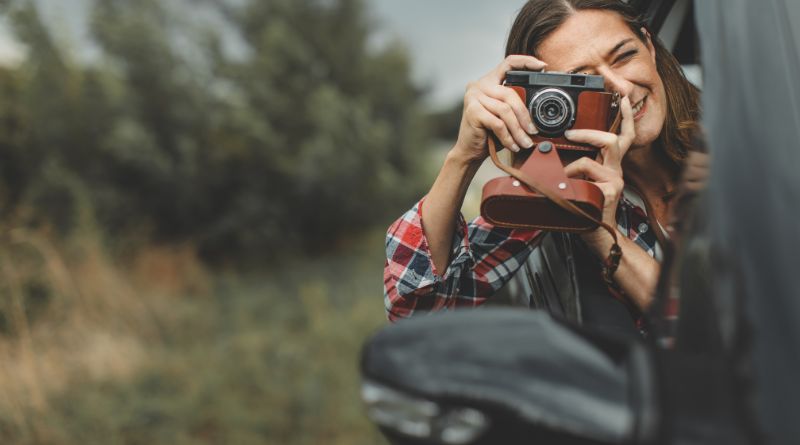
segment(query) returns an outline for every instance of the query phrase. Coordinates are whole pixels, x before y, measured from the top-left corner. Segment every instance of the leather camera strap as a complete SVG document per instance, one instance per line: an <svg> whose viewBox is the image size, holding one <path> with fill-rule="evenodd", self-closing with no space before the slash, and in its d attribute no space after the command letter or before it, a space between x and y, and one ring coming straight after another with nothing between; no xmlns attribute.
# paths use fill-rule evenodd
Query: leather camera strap
<svg viewBox="0 0 800 445"><path fill-rule="evenodd" d="M490 157L496 166L503 171L518 180L532 190L540 194L571 213L582 217L605 229L612 236L613 242L608 255L603 263L603 277L607 284L611 286L615 284L612 278L614 273L618 267L622 256L622 252L618 242L617 230L604 222L595 218L568 200L561 197L558 193L531 177L521 170L505 164L500 161L497 152L494 135L487 138ZM609 132L617 133L621 120L621 113L617 112ZM538 145L531 149L537 149Z"/></svg>

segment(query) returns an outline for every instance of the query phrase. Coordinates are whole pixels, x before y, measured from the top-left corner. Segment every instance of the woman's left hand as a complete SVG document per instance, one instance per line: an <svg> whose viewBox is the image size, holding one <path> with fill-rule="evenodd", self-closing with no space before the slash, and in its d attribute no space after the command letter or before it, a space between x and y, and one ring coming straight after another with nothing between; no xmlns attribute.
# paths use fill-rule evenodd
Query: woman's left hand
<svg viewBox="0 0 800 445"><path fill-rule="evenodd" d="M565 137L571 141L592 145L600 149L600 156L598 160L583 157L573 162L565 167L565 172L568 177L584 176L595 183L600 189L604 196L604 206L601 219L612 227L616 227L616 211L624 186L622 167L622 160L629 148L635 136L632 108L628 96L621 98L620 109L622 115L621 130L619 135L607 132L585 129L571 130L565 131ZM603 243L603 238L611 238L604 229L599 229L584 235L584 239L596 248L606 250L607 240Z"/></svg>

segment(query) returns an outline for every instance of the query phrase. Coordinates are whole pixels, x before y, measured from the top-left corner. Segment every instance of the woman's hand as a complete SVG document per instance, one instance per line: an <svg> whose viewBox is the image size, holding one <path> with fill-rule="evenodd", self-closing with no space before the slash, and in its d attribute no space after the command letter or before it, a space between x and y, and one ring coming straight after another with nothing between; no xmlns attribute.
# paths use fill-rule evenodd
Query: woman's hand
<svg viewBox="0 0 800 445"><path fill-rule="evenodd" d="M600 189L604 196L604 206L601 219L612 227L616 227L616 211L624 186L622 167L622 160L635 137L634 123L631 105L628 97L623 97L620 104L620 109L622 116L621 131L619 135L611 133L588 129L570 130L565 133L565 137L571 141L588 144L600 148L600 156L597 161L586 157L581 158L565 167L565 172L568 177L584 176L595 183ZM610 245L610 235L603 228L583 235L584 240L599 253L606 254Z"/></svg>
<svg viewBox="0 0 800 445"><path fill-rule="evenodd" d="M477 81L469 84L464 97L464 105L458 139L451 152L455 156L470 161L481 161L488 156L487 143L488 131L493 132L504 146L514 151L532 147L533 143L529 135L537 132L526 106L516 92L509 88L501 86L507 71L518 69L539 71L547 64L531 56L521 55L512 55L505 58L503 62L489 73Z"/></svg>

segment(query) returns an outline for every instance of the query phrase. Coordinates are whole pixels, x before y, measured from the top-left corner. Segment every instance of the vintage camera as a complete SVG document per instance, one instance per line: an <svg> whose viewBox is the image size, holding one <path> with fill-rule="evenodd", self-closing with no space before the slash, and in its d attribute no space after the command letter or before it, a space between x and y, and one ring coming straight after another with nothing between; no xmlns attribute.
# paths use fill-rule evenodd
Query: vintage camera
<svg viewBox="0 0 800 445"><path fill-rule="evenodd" d="M528 108L534 123L543 137L556 138L563 136L564 131L572 128L579 122L578 117L587 114L593 114L605 111L596 109L596 102L583 93L590 92L601 93L605 91L603 77L598 75L570 74L521 71L510 71L506 73L505 86L512 88L519 94Z"/></svg>
<svg viewBox="0 0 800 445"><path fill-rule="evenodd" d="M521 152L514 156L513 167L502 164L497 157L494 143L489 144L494 164L511 176L492 179L484 187L480 214L489 222L499 227L537 229L554 231L577 232L589 231L597 227L602 216L603 194L596 185L583 179L566 177L563 166L583 156L595 157L599 151L596 147L567 140L564 136L565 131L571 129L590 129L615 132L619 123L619 95L605 91L603 77L595 75L517 71L508 71L504 85L514 90L526 105L540 133L532 137L537 144L534 149Z"/></svg>

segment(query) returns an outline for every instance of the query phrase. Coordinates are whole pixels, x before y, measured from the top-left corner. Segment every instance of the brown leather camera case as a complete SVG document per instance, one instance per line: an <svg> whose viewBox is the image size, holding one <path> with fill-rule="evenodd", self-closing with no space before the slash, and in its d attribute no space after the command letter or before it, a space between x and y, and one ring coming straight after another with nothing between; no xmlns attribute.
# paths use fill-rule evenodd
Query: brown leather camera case
<svg viewBox="0 0 800 445"><path fill-rule="evenodd" d="M595 184L585 180L566 177L563 166L582 156L596 157L599 150L594 147L569 141L562 137L552 139L536 136L533 140L537 143L519 169L501 163L497 155L493 138L489 137L489 152L495 164L511 176L492 179L484 186L481 207L481 214L485 220L499 227L535 229L568 232L585 232L597 228L601 219L604 200L603 194ZM585 91L580 94L573 129L592 129L615 132L619 124L618 106L612 93ZM525 88L511 86L521 97L525 101Z"/></svg>

